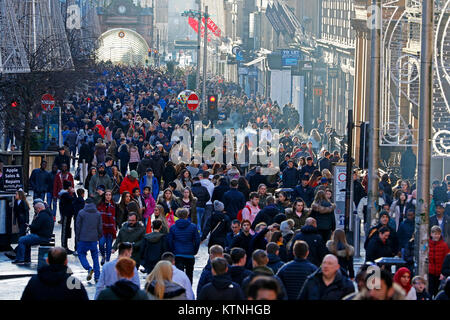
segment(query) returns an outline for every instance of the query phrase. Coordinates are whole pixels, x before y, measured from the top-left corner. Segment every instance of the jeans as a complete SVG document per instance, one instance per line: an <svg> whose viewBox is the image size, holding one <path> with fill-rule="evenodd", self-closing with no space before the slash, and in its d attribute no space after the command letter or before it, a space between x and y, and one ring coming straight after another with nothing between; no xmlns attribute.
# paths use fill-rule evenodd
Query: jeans
<svg viewBox="0 0 450 320"><path fill-rule="evenodd" d="M203 218L202 227L202 232L205 228L206 224L208 220L211 216L214 210L213 205L209 205L207 204L205 208L205 210Z"/></svg>
<svg viewBox="0 0 450 320"><path fill-rule="evenodd" d="M202 232L202 228L203 224L202 222L205 210L205 208L197 207L197 227L200 233L200 237L201 237L203 233Z"/></svg>
<svg viewBox="0 0 450 320"><path fill-rule="evenodd" d="M19 238L18 245L16 249L16 260L21 262L25 261L26 262L30 262L31 260L31 246L41 244L39 243L44 242L50 240L39 236L35 234L28 234L30 235L23 236Z"/></svg>
<svg viewBox="0 0 450 320"><path fill-rule="evenodd" d="M92 270L92 268L89 263L86 257L87 256L87 252L90 251L93 262L94 276L95 279L99 279L100 275L100 267L98 259L98 251L97 242L95 241L79 241L78 244L77 253L78 251L78 257L84 269L88 271Z"/></svg>
<svg viewBox="0 0 450 320"><path fill-rule="evenodd" d="M195 258L191 258L175 256L175 266L182 271L185 272L192 284L193 279L193 275L195 260Z"/></svg>
<svg viewBox="0 0 450 320"><path fill-rule="evenodd" d="M40 198L40 199L44 201L45 199L46 192L39 192L33 191L33 200Z"/></svg>
<svg viewBox="0 0 450 320"><path fill-rule="evenodd" d="M71 238L72 231L71 228L72 220L72 216L62 216L61 238L61 244L63 248L68 249L68 239Z"/></svg>
<svg viewBox="0 0 450 320"><path fill-rule="evenodd" d="M47 192L47 203L49 206L52 213L53 217L56 217L57 203L57 198L54 198L52 192Z"/></svg>
<svg viewBox="0 0 450 320"><path fill-rule="evenodd" d="M107 235L103 235L101 239L99 241L99 247L101 256L105 258L107 263L109 261L110 261L111 252L112 248L113 236L110 234L105 234Z"/></svg>
<svg viewBox="0 0 450 320"><path fill-rule="evenodd" d="M75 166L75 156L76 158L77 148L75 144L74 146L70 146L69 148L70 152L70 155L69 156L73 157L72 162L72 166Z"/></svg>

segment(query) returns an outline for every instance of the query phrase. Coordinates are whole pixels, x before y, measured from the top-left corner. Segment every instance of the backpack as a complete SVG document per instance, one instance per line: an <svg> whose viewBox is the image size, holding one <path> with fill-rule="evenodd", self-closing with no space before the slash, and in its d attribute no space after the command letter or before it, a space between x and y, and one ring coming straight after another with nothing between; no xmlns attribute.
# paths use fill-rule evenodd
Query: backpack
<svg viewBox="0 0 450 320"><path fill-rule="evenodd" d="M251 210L250 206L246 205L243 209L239 210L237 214L237 218L241 223L242 221L242 212L244 208L247 208L251 214Z"/></svg>

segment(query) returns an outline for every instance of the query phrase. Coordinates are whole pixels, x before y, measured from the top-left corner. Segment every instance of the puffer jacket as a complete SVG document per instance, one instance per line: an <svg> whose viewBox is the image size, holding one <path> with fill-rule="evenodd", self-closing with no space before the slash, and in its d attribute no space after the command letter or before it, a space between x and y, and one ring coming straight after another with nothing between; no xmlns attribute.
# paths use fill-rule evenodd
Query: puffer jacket
<svg viewBox="0 0 450 320"><path fill-rule="evenodd" d="M197 253L199 249L200 243L200 237L196 225L190 222L186 219L178 219L175 223L169 230L168 238L168 242L170 250L177 256L190 257L194 257Z"/></svg>
<svg viewBox="0 0 450 320"><path fill-rule="evenodd" d="M186 292L185 288L184 288L178 284L165 280L164 281L165 288L164 295L162 299L163 300L186 300ZM146 284L145 288L147 292L150 301L151 300L159 300L159 298L155 296L155 291L156 281L152 281L152 282Z"/></svg>
<svg viewBox="0 0 450 320"><path fill-rule="evenodd" d="M166 234L159 232L153 232L145 235L143 242L142 240L141 257L142 265L145 267L147 272L151 272L157 262L161 261L161 256L164 252L168 251L167 236Z"/></svg>
<svg viewBox="0 0 450 320"><path fill-rule="evenodd" d="M307 277L317 270L317 266L313 264L308 260L299 258L295 258L294 260L282 266L278 271L277 275L283 283L286 289L288 297L288 300L296 300L300 292Z"/></svg>
<svg viewBox="0 0 450 320"><path fill-rule="evenodd" d="M446 243L442 238L438 241L429 240L429 273L433 275L438 276L441 274L444 261L446 256L450 251Z"/></svg>
<svg viewBox="0 0 450 320"><path fill-rule="evenodd" d="M355 277L353 264L354 248L353 246L349 245L348 246L349 254L347 257L347 253L344 247L338 247L337 251L333 253L332 249L335 245L333 240L329 240L328 242L327 240L326 246L329 252L335 255L338 259L339 264L341 268L341 270L345 271L346 275L351 278Z"/></svg>

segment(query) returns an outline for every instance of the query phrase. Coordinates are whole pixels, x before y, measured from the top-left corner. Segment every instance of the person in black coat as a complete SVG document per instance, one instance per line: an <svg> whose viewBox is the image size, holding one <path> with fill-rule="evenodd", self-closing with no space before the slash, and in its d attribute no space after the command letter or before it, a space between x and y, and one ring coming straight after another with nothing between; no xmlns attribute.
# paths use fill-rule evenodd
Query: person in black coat
<svg viewBox="0 0 450 320"><path fill-rule="evenodd" d="M241 230L238 235L235 236L232 241L231 248L241 248L245 250L247 257L251 257L252 253L250 249L250 243L253 237L250 233L251 225L250 221L246 220L243 220L241 224Z"/></svg>
<svg viewBox="0 0 450 320"><path fill-rule="evenodd" d="M250 191L257 191L260 184L263 184L267 186L267 188L274 188L278 187L278 183L269 183L266 175L262 175L261 172L261 167L256 167L255 172L256 173L249 178Z"/></svg>
<svg viewBox="0 0 450 320"><path fill-rule="evenodd" d="M156 264L161 260L161 255L169 250L167 242L167 235L161 232L162 226L162 220L154 220L152 223L152 232L146 235L145 236L142 242L142 246L140 250L141 256L141 263L145 269L144 273L151 273Z"/></svg>
<svg viewBox="0 0 450 320"><path fill-rule="evenodd" d="M59 153L55 158L53 164L57 166L60 171L62 169L62 165L63 163L67 164L67 167L70 172L70 156L67 155L66 156L64 147L59 147L61 148L58 148Z"/></svg>
<svg viewBox="0 0 450 320"><path fill-rule="evenodd" d="M231 250L230 254L232 262L232 266L229 267L229 273L232 280L240 285L242 285L243 280L252 274L252 273L249 269L245 268L247 261L247 255L244 249L236 247Z"/></svg>
<svg viewBox="0 0 450 320"><path fill-rule="evenodd" d="M206 223L204 231L201 238L201 241L204 241L211 232L210 238L208 244L208 248L214 245L219 245L224 249L226 245L226 239L227 233L230 228L231 224L230 218L224 213L223 214L224 207L223 203L217 200L214 203L214 211L212 215L208 219Z"/></svg>
<svg viewBox="0 0 450 320"><path fill-rule="evenodd" d="M310 275L307 278L302 288L298 297L298 300L339 300L355 291L352 281L341 273L338 260L333 254L327 254L324 258L320 268Z"/></svg>
<svg viewBox="0 0 450 320"><path fill-rule="evenodd" d="M282 173L282 184L283 188L293 188L298 184L299 178L299 173L298 169L294 167L294 161L289 159L288 163L288 167L283 170Z"/></svg>
<svg viewBox="0 0 450 320"><path fill-rule="evenodd" d="M254 230L256 226L257 225L262 222L264 222L268 225L272 225L274 217L279 213L279 211L275 204L275 198L272 196L268 196L266 200L266 204L267 204L263 209L259 211L254 220L252 224L252 229Z"/></svg>
<svg viewBox="0 0 450 320"><path fill-rule="evenodd" d="M72 231L71 230L71 226L73 217L75 216L74 201L76 198L73 187L70 181L64 179L63 184L63 190L59 192L60 200L60 211L62 224L61 237L61 243L62 247L66 250L68 254L72 254L74 252L68 249L68 239L71 238Z"/></svg>
<svg viewBox="0 0 450 320"><path fill-rule="evenodd" d="M283 283L286 289L288 297L288 300L296 300L300 292L307 277L317 270L317 266L313 264L306 259L309 253L309 248L308 244L304 241L300 240L294 244L293 248L295 259L284 265L278 270L277 275Z"/></svg>
<svg viewBox="0 0 450 320"><path fill-rule="evenodd" d="M331 162L330 160L331 156L330 152L326 151L323 158L318 161L319 170L322 172L322 170L327 169L331 172Z"/></svg>
<svg viewBox="0 0 450 320"><path fill-rule="evenodd" d="M389 240L390 232L389 227L383 226L378 231L378 235L373 236L368 245L366 252L366 261L370 261L373 262L377 259L383 257L392 257L396 254L393 251L392 246Z"/></svg>
<svg viewBox="0 0 450 320"><path fill-rule="evenodd" d="M320 265L321 261L328 251L317 229L317 223L314 218L308 217L305 222L305 226L301 228L299 233L296 234L292 240L292 244L295 244L296 240L301 240L305 241L308 245L309 249L309 253L307 259L316 266ZM288 256L290 260L294 258L293 251L293 246L291 245Z"/></svg>
<svg viewBox="0 0 450 320"><path fill-rule="evenodd" d="M271 269L272 269L273 273L276 274L280 268L284 265L284 263L280 257L279 254L279 246L274 242L269 242L266 247L266 251L269 259L267 266Z"/></svg>
<svg viewBox="0 0 450 320"><path fill-rule="evenodd" d="M364 243L364 247L367 251L371 239L376 236L378 232L382 227L386 227L388 228L390 232L388 242L391 248L393 256L398 254L400 250L398 238L397 233L394 228L391 227L389 223L390 218L389 214L385 211L382 211L380 214L379 222L376 226L371 228L369 231L368 235Z"/></svg>
<svg viewBox="0 0 450 320"><path fill-rule="evenodd" d="M211 282L213 278L211 261L215 259L216 258L223 258L223 249L224 248L219 245L214 245L209 248L209 258L206 265L203 269L198 282L197 289L197 296L199 295L201 290L206 284L211 283Z"/></svg>
<svg viewBox="0 0 450 320"><path fill-rule="evenodd" d="M314 188L313 188L308 185L309 181L309 176L302 176L301 179L301 184L297 186L294 188L294 192L293 194L295 198L300 198L304 200L307 207L311 207L311 205L314 200Z"/></svg>
<svg viewBox="0 0 450 320"><path fill-rule="evenodd" d="M222 202L224 203L226 213L230 218L232 220L236 219L238 212L244 208L246 203L246 199L244 194L238 190L238 181L234 179L230 181L230 190L224 193Z"/></svg>
<svg viewBox="0 0 450 320"><path fill-rule="evenodd" d="M154 153L154 154L151 158L151 167L153 170L154 176L157 178L158 182L158 184L161 180L165 168L163 159L160 152L158 151Z"/></svg>
<svg viewBox="0 0 450 320"><path fill-rule="evenodd" d="M19 232L18 236L21 237L25 235L26 235L27 224L29 223L29 209L30 209L27 201L25 193L21 190L20 190L16 192L15 197L13 208L13 212L14 220L15 224L18 224L19 228Z"/></svg>
<svg viewBox="0 0 450 320"><path fill-rule="evenodd" d="M82 301L89 300L87 293L82 283L68 272L67 262L68 264L67 254L63 248L56 247L51 249L48 253L47 263L49 264L38 269L38 273L30 279L22 294L21 301L34 301L38 300L42 301L61 300L77 300Z"/></svg>
<svg viewBox="0 0 450 320"><path fill-rule="evenodd" d="M198 295L197 300L244 300L245 298L244 294L240 286L236 283L232 281L229 275L227 275L228 269L228 264L225 258L215 258L211 262L213 278L212 282L207 284L203 287Z"/></svg>
<svg viewBox="0 0 450 320"><path fill-rule="evenodd" d="M226 192L230 190L230 188L225 177L220 177L218 181L218 185L215 187L213 192L211 201L213 201L217 200L221 202L223 202L223 197Z"/></svg>
<svg viewBox="0 0 450 320"><path fill-rule="evenodd" d="M168 188L170 182L172 182L177 178L176 171L176 170L173 163L171 161L167 161L169 162L166 162L164 170L162 179L164 180L164 189Z"/></svg>

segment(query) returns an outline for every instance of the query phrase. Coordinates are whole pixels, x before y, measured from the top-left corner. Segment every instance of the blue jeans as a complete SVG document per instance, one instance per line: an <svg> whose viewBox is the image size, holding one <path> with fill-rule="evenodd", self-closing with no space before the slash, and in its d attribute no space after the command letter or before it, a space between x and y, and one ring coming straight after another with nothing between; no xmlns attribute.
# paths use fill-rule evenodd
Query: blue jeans
<svg viewBox="0 0 450 320"><path fill-rule="evenodd" d="M40 198L41 200L45 201L45 198L46 192L39 192L33 191L33 200Z"/></svg>
<svg viewBox="0 0 450 320"><path fill-rule="evenodd" d="M31 260L31 246L40 244L42 242L48 241L48 239L39 236L35 234L31 234L24 236L20 237L18 241L18 245L16 251L16 260L21 262L25 261L26 262L30 262Z"/></svg>
<svg viewBox="0 0 450 320"><path fill-rule="evenodd" d="M79 240L77 249L78 255L78 257L84 269L88 271L92 270L92 268L89 263L86 257L87 256L87 252L90 251L93 262L94 276L95 279L99 279L100 275L100 267L98 259L98 251L97 242L95 241L80 241Z"/></svg>
<svg viewBox="0 0 450 320"><path fill-rule="evenodd" d="M107 262L110 261L111 252L112 248L113 236L110 234L106 234L108 235L103 235L101 239L99 241L99 246L100 252L102 257L106 257L105 258Z"/></svg>
<svg viewBox="0 0 450 320"><path fill-rule="evenodd" d="M200 207L197 207L197 227L200 233L200 238L202 235L203 224L202 221L204 215L205 209Z"/></svg>
<svg viewBox="0 0 450 320"><path fill-rule="evenodd" d="M53 217L56 217L57 203L57 198L53 198L52 192L47 192L47 203L49 206L52 213Z"/></svg>

